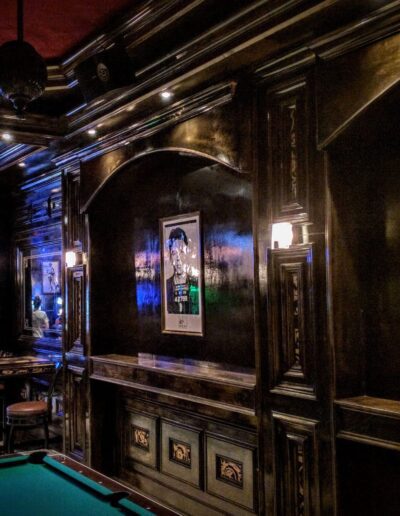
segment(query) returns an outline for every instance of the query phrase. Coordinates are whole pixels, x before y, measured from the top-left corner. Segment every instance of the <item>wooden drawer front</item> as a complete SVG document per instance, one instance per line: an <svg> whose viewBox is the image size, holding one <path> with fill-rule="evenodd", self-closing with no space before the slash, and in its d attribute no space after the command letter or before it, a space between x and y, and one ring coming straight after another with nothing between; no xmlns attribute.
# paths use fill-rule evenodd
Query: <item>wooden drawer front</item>
<svg viewBox="0 0 400 516"><path fill-rule="evenodd" d="M161 469L162 473L175 477L182 481L200 488L200 458L201 454L200 437L200 431L184 427L164 421L161 422Z"/></svg>
<svg viewBox="0 0 400 516"><path fill-rule="evenodd" d="M256 504L254 488L255 484L254 468L255 462L255 452L254 448L246 448L207 434L206 439L206 489L208 493L219 497L251 510L255 510Z"/></svg>

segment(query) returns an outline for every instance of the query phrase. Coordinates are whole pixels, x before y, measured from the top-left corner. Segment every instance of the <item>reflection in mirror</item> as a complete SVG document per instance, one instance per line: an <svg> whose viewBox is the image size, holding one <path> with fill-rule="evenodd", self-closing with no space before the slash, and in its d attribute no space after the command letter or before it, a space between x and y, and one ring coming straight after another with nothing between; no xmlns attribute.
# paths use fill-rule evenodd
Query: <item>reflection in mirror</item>
<svg viewBox="0 0 400 516"><path fill-rule="evenodd" d="M32 256L24 257L24 269L25 273L24 282L25 316L25 329L32 331L32 336L38 338L46 336L50 336L55 332L59 333L62 329L63 310L62 305L61 282L61 254L57 252Z"/></svg>

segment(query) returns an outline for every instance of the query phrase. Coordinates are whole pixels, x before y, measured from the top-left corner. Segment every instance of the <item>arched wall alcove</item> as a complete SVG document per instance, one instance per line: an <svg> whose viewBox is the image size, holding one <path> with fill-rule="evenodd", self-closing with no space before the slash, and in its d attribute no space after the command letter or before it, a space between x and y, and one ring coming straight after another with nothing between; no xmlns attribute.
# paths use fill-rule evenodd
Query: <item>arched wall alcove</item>
<svg viewBox="0 0 400 516"><path fill-rule="evenodd" d="M364 394L381 398L400 399L400 389L398 379L400 372L400 354L399 350L400 332L400 173L400 138L398 128L400 113L400 87L396 84L378 94L346 123L325 148L328 162L328 184L330 199L329 244L331 260L332 316L336 363L336 397L340 398ZM352 91L354 85L349 84L348 88Z"/></svg>
<svg viewBox="0 0 400 516"><path fill-rule="evenodd" d="M254 305L253 300L254 274L252 226L252 186L250 177L203 155L183 152L160 151L141 156L120 166L95 194L87 209L90 231L90 264L91 342L92 354L118 353L128 355L143 353L254 368ZM204 335L167 334L161 332L161 316L160 219L187 214L200 211L204 286Z"/></svg>

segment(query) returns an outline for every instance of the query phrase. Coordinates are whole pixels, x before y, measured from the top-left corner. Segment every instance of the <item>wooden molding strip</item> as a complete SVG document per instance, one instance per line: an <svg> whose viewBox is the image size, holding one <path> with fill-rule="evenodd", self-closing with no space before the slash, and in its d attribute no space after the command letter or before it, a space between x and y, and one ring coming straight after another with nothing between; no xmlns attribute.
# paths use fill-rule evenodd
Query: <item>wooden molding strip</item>
<svg viewBox="0 0 400 516"><path fill-rule="evenodd" d="M80 159L89 159L115 149L136 140L150 136L170 126L180 123L196 116L206 111L210 110L228 103L233 99L236 88L236 82L229 81L209 88L177 102L134 122L127 127L111 132L94 142L90 142L87 146L72 150L65 154L57 157L54 161L57 166L63 166L73 160ZM69 139L73 137L74 132L66 137Z"/></svg>

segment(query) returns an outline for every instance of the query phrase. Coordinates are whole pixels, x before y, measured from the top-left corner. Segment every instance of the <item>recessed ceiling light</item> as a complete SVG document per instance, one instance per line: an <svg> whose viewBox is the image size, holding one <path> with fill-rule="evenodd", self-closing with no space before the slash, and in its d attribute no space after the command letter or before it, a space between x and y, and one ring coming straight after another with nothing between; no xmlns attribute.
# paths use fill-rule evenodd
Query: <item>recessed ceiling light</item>
<svg viewBox="0 0 400 516"><path fill-rule="evenodd" d="M160 95L161 95L162 98L166 100L170 99L173 95L174 94L170 91L167 90L163 91L162 91Z"/></svg>
<svg viewBox="0 0 400 516"><path fill-rule="evenodd" d="M92 128L88 130L87 133L91 136L95 136L97 133L96 129Z"/></svg>
<svg viewBox="0 0 400 516"><path fill-rule="evenodd" d="M18 165L20 168L25 168L26 166L25 162L19 162Z"/></svg>
<svg viewBox="0 0 400 516"><path fill-rule="evenodd" d="M11 141L12 139L12 135L10 133L6 132L5 132L3 133L2 134L2 138L6 141Z"/></svg>

